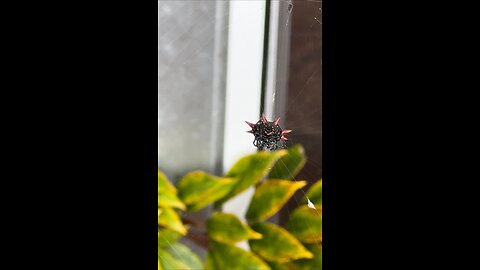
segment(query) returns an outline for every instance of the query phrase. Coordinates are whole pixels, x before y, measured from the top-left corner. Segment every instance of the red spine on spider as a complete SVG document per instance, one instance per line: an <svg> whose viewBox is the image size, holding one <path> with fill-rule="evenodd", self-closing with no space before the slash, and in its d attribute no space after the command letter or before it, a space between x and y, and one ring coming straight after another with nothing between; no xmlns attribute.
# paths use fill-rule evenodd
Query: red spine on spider
<svg viewBox="0 0 480 270"><path fill-rule="evenodd" d="M291 132L291 130L282 130L278 123L279 123L280 117L277 118L273 121L267 121L265 115L262 115L261 119L255 124L245 121L252 129L246 132L252 133L255 137L253 144L260 150L274 150L286 148L286 141L288 140L284 135Z"/></svg>

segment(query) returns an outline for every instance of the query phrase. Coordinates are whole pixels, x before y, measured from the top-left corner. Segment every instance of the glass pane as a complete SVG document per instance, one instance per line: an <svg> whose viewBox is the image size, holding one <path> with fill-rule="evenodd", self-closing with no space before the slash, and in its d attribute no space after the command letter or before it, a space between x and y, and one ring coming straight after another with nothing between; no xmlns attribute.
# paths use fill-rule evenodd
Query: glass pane
<svg viewBox="0 0 480 270"><path fill-rule="evenodd" d="M222 1L158 1L158 166L173 180L194 169L200 169L213 173L221 152L222 127L224 111L223 107L224 85L225 70L221 68L225 60L223 56L226 49L226 30L227 4Z"/></svg>

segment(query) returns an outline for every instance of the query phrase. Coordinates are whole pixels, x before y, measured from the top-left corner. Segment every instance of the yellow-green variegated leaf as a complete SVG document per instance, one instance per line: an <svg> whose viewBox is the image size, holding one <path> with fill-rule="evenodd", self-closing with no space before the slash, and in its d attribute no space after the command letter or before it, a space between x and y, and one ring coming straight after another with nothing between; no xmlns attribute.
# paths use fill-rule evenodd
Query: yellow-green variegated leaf
<svg viewBox="0 0 480 270"><path fill-rule="evenodd" d="M268 177L270 179L289 179L289 180L293 179L304 166L306 162L306 157L304 148L300 144L295 144L288 149L288 154L279 159L273 168L272 168Z"/></svg>
<svg viewBox="0 0 480 270"><path fill-rule="evenodd" d="M270 170L279 159L287 154L287 151L282 149L272 152L262 151L242 158L236 162L227 174L226 177L232 177L237 178L236 183L230 192L220 200L216 202L217 206L222 204L231 198L241 193L251 186L254 185L267 176Z"/></svg>
<svg viewBox="0 0 480 270"><path fill-rule="evenodd" d="M240 248L233 245L216 242L212 240L212 247L208 255L210 261L209 265L215 267L212 269L219 270L270 270L270 267L261 259L252 253L244 250Z"/></svg>
<svg viewBox="0 0 480 270"><path fill-rule="evenodd" d="M306 245L306 246L314 255L315 256L311 259L302 259L298 260L288 263L289 269L290 270L322 270L322 245L320 244L312 244L310 245Z"/></svg>
<svg viewBox="0 0 480 270"><path fill-rule="evenodd" d="M178 196L187 206L188 211L197 211L225 196L231 190L235 183L233 178L222 178L210 175L202 171L194 171L184 176L177 185L178 192Z"/></svg>
<svg viewBox="0 0 480 270"><path fill-rule="evenodd" d="M304 258L312 258L313 254L309 251L292 235L284 229L276 225L268 223L257 223L251 226L256 231L262 234L262 239L249 240L251 250L266 260L269 261L282 263Z"/></svg>
<svg viewBox="0 0 480 270"><path fill-rule="evenodd" d="M322 270L322 245L318 244L313 244L311 245L306 245L307 249L314 254L314 257L310 259L301 259L285 263L272 262L268 262L268 263L272 270Z"/></svg>
<svg viewBox="0 0 480 270"><path fill-rule="evenodd" d="M174 243L174 244L158 249L158 257L162 267L166 270L180 270L178 269L187 270L199 270L203 269L203 264L199 257L186 246L180 243Z"/></svg>
<svg viewBox="0 0 480 270"><path fill-rule="evenodd" d="M322 179L321 179L315 183L315 184L311 186L306 194L308 198L312 202L316 205L321 205L322 203Z"/></svg>
<svg viewBox="0 0 480 270"><path fill-rule="evenodd" d="M185 235L187 231L186 227L183 224L180 218L176 212L171 208L158 208L158 225L172 230L182 235Z"/></svg>
<svg viewBox="0 0 480 270"><path fill-rule="evenodd" d="M160 248L175 243L178 239L182 237L182 235L177 232L170 229L163 228L158 231L158 247Z"/></svg>
<svg viewBox="0 0 480 270"><path fill-rule="evenodd" d="M294 210L294 211L290 216L289 221L287 225L287 229L296 237L303 243L322 243L322 210L321 205L315 209L309 207L305 205L303 205Z"/></svg>
<svg viewBox="0 0 480 270"><path fill-rule="evenodd" d="M210 238L216 241L229 244L233 244L243 240L252 239L261 239L262 235L254 231L247 225L241 222L235 215L227 213L222 213L216 212L208 219L207 224L208 234Z"/></svg>
<svg viewBox="0 0 480 270"><path fill-rule="evenodd" d="M179 200L179 199L175 193L166 192L163 190L159 188L158 191L158 206L161 207L168 207L175 208L183 210L186 210L186 207L183 202Z"/></svg>
<svg viewBox="0 0 480 270"><path fill-rule="evenodd" d="M161 265L160 260L158 260L158 270L163 270L163 269Z"/></svg>
<svg viewBox="0 0 480 270"><path fill-rule="evenodd" d="M177 192L175 188L165 175L164 173L159 170L158 173L158 189L163 191L165 192L172 193L176 194Z"/></svg>
<svg viewBox="0 0 480 270"><path fill-rule="evenodd" d="M256 190L251 201L248 209L246 215L247 220L251 223L264 220L274 215L291 197L296 191L306 185L305 181L272 180L271 180L269 180L259 185Z"/></svg>

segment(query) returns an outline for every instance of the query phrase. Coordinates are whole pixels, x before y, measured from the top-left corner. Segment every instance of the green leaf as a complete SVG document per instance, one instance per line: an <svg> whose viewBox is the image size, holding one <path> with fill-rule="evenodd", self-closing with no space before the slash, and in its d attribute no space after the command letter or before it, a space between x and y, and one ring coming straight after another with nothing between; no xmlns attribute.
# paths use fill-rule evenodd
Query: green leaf
<svg viewBox="0 0 480 270"><path fill-rule="evenodd" d="M288 263L269 262L267 262L271 269L272 270L293 270L288 264Z"/></svg>
<svg viewBox="0 0 480 270"><path fill-rule="evenodd" d="M206 256L205 262L204 265L204 269L207 270L216 270L216 267L211 254L209 251Z"/></svg>
<svg viewBox="0 0 480 270"><path fill-rule="evenodd" d="M161 265L160 260L158 260L158 270L163 270L163 269Z"/></svg>
<svg viewBox="0 0 480 270"><path fill-rule="evenodd" d="M177 232L181 234L181 235L185 235L187 231L186 227L183 224L180 218L177 213L173 209L169 208L158 208L158 225L168 228Z"/></svg>
<svg viewBox="0 0 480 270"><path fill-rule="evenodd" d="M183 270L198 270L203 269L202 262L198 256L186 246L180 243L175 243L165 248L158 249L158 257L163 269L168 270L172 269L178 270L182 269Z"/></svg>
<svg viewBox="0 0 480 270"><path fill-rule="evenodd" d="M226 213L221 213L217 212L210 217L207 222L207 226L208 234L210 238L219 242L230 244L249 239L261 239L262 235L254 231L247 225L242 223L235 215Z"/></svg>
<svg viewBox="0 0 480 270"><path fill-rule="evenodd" d="M279 159L287 154L287 150L278 150L272 152L266 151L262 151L242 158L236 162L227 174L226 177L233 177L237 178L236 184L228 194L216 203L217 206L222 204L231 198L241 193L251 186L257 183L265 177L275 163Z"/></svg>
<svg viewBox="0 0 480 270"><path fill-rule="evenodd" d="M251 223L264 220L274 215L291 197L296 191L306 185L305 181L272 180L271 180L269 180L259 185L256 190L251 201L248 209L246 215L247 220Z"/></svg>
<svg viewBox="0 0 480 270"><path fill-rule="evenodd" d="M268 262L268 263L272 270L322 270L322 245L314 244L316 245L309 245L305 246L315 255L312 259L301 259L293 261L286 263Z"/></svg>
<svg viewBox="0 0 480 270"><path fill-rule="evenodd" d="M309 199L315 204L321 205L322 203L322 179L321 179L315 183L315 184L311 186L306 194Z"/></svg>
<svg viewBox="0 0 480 270"><path fill-rule="evenodd" d="M177 194L177 190L175 188L168 179L165 175L164 173L159 170L158 171L158 189L166 192L171 193Z"/></svg>
<svg viewBox="0 0 480 270"><path fill-rule="evenodd" d="M287 225L288 230L301 241L304 243L322 243L322 212L321 208L317 209L312 209L305 205L304 205L297 208L291 215L289 221Z"/></svg>
<svg viewBox="0 0 480 270"><path fill-rule="evenodd" d="M322 270L322 245L316 244L312 245L307 245L307 248L314 254L314 258L310 259L302 259L298 260L288 263L289 268L287 269L292 270Z"/></svg>
<svg viewBox="0 0 480 270"><path fill-rule="evenodd" d="M233 245L225 244L213 241L212 242L212 247L209 253L210 260L209 264L214 266L214 270L270 270L270 267L262 260L258 257L252 253L244 250Z"/></svg>
<svg viewBox="0 0 480 270"><path fill-rule="evenodd" d="M183 202L179 200L179 199L175 194L175 193L166 192L163 190L159 188L158 191L158 206L161 207L166 207L177 208L182 210L186 210L186 207Z"/></svg>
<svg viewBox="0 0 480 270"><path fill-rule="evenodd" d="M295 144L288 149L288 154L284 156L280 159L278 161L272 169L268 177L270 179L288 179L290 180L294 178L304 166L306 162L306 157L304 148L300 144Z"/></svg>
<svg viewBox="0 0 480 270"><path fill-rule="evenodd" d="M174 243L180 238L183 236L177 232L170 229L163 228L165 229L160 229L158 232L158 246L159 248L165 246L167 246Z"/></svg>
<svg viewBox="0 0 480 270"><path fill-rule="evenodd" d="M269 261L282 263L304 258L312 258L313 254L309 251L292 235L284 229L276 225L268 223L259 223L252 225L252 228L263 235L263 239L253 240L249 240L249 243L252 250L266 260Z"/></svg>
<svg viewBox="0 0 480 270"><path fill-rule="evenodd" d="M211 203L225 196L232 188L235 184L234 179L228 178L222 178L209 175L202 171L194 171L184 176L177 185L179 198L186 204L189 211L196 211L201 209Z"/></svg>

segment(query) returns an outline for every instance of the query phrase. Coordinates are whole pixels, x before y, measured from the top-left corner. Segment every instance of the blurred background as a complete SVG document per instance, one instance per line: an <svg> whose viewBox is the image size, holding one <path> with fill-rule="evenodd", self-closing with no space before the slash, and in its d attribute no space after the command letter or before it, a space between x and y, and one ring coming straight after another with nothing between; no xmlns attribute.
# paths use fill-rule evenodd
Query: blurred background
<svg viewBox="0 0 480 270"><path fill-rule="evenodd" d="M288 136L290 144L302 144L305 148L308 162L296 178L312 183L322 178L322 2L314 0L289 1L285 0L215 1L164 1L158 0L158 166L173 182L177 181L187 172L199 169L215 175L223 175L240 157L255 152L252 134L246 133L249 128L244 121L257 122L263 112L270 121L279 116L281 128L294 130ZM253 190L249 190L224 205L224 210L243 216ZM296 206L291 200L273 220L278 224L284 223L288 216L288 208ZM208 208L193 214L197 218L205 217L212 210ZM187 243L203 257L205 252L193 243Z"/></svg>

